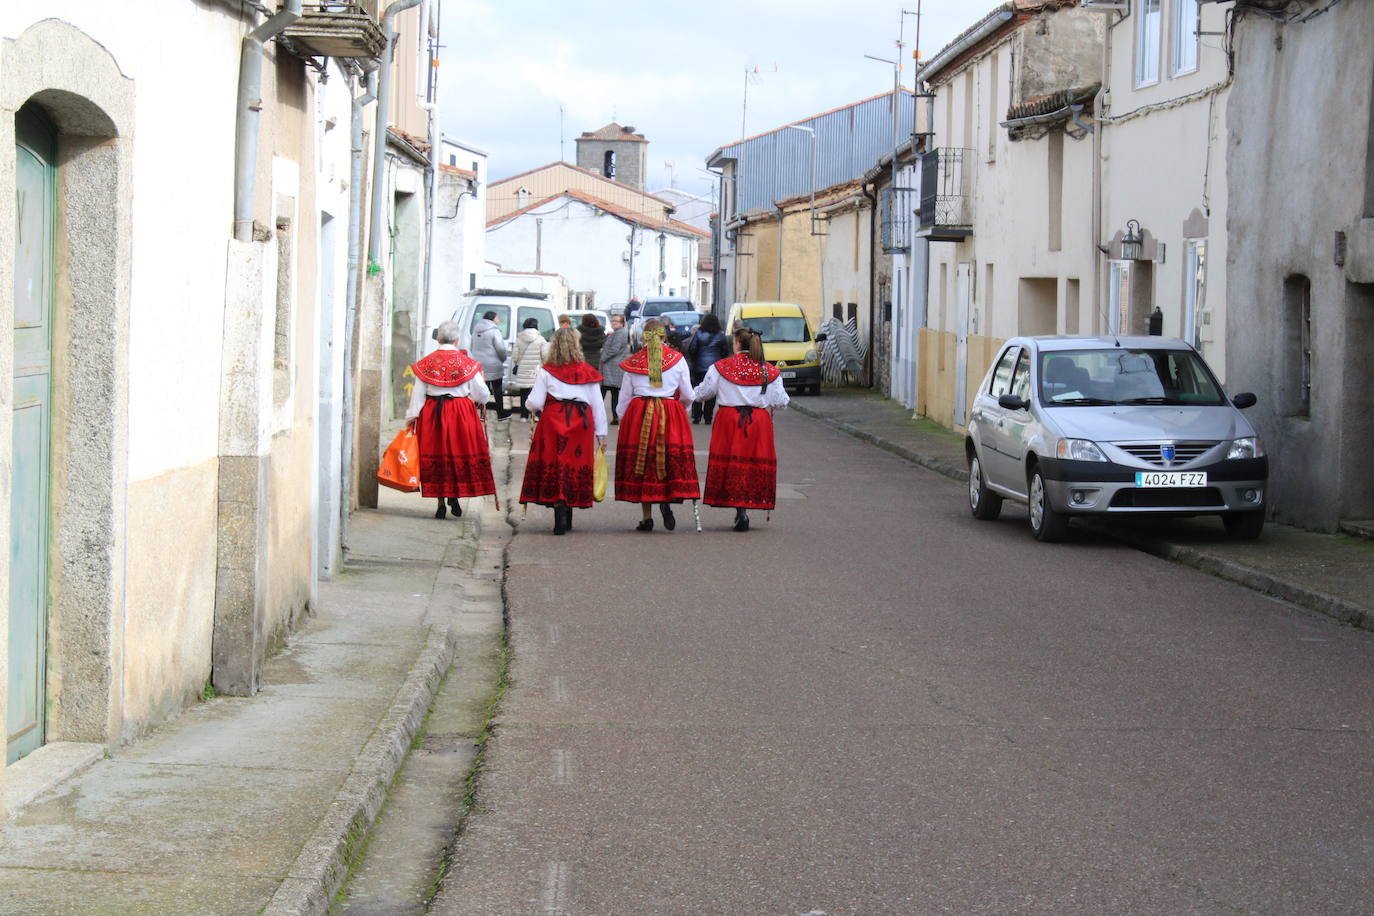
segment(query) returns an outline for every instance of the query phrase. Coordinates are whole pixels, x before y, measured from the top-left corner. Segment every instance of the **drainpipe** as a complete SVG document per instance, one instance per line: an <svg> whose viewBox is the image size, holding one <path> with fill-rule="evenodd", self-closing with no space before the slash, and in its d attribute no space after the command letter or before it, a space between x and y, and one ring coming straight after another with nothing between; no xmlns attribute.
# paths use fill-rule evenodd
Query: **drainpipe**
<svg viewBox="0 0 1374 916"><path fill-rule="evenodd" d="M427 337L423 332L429 329L427 324L430 314L434 266L434 238L438 209L438 168L440 151L439 107L437 97L437 82L434 78L435 58L439 36L431 31L431 19L437 31L439 0L424 0L420 20L425 33L425 44L427 55L424 101L417 101L418 107L427 113L428 137L430 145L429 162L425 174L427 213L425 267L422 299L422 315L415 343L415 356L417 360L422 357Z"/></svg>
<svg viewBox="0 0 1374 916"><path fill-rule="evenodd" d="M782 301L783 246L785 223L785 213L782 206L775 204L778 212L777 262L776 271L776 301Z"/></svg>
<svg viewBox="0 0 1374 916"><path fill-rule="evenodd" d="M348 251L343 355L344 365L342 405L342 452L340 498L340 534L341 550L346 554L352 491L352 480L354 409L353 375L354 369L354 327L356 320L362 258L362 187L364 167L363 128L363 108L377 99L378 63L374 60L362 61L365 76L364 94L353 97L351 105Z"/></svg>
<svg viewBox="0 0 1374 916"><path fill-rule="evenodd" d="M253 204L256 173L260 114L263 105L261 87L265 43L275 37L301 16L302 0L286 0L283 8L243 38L237 101L234 212L233 237L240 241L253 241Z"/></svg>
<svg viewBox="0 0 1374 916"><path fill-rule="evenodd" d="M1106 127L1105 102L1111 79L1111 47L1112 31L1115 24L1110 17L1110 10L1102 9L1109 15L1104 24L1102 59L1102 81L1093 103L1093 114L1099 128L1093 132L1093 160L1091 190L1091 237L1093 274L1092 305L1094 315L1105 320L1104 332L1110 328L1111 320L1103 313L1102 288L1105 266L1101 241L1102 237L1103 177L1103 137Z"/></svg>
<svg viewBox="0 0 1374 916"><path fill-rule="evenodd" d="M395 0L384 11L381 26L384 37L384 47L380 67L380 78L377 96L376 125L374 137L374 160L370 226L368 241L369 263L379 262L382 239L383 211L386 186L385 177L386 149L390 112L391 78L396 34L393 29L395 18L399 13L418 5L422 0Z"/></svg>

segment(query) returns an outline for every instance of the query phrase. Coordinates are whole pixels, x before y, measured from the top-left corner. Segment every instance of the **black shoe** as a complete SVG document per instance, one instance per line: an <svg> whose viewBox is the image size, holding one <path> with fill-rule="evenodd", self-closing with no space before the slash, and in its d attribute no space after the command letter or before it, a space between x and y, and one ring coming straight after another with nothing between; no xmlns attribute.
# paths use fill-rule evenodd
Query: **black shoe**
<svg viewBox="0 0 1374 916"><path fill-rule="evenodd" d="M553 507L554 517L554 524L553 535L562 535L566 534L568 527L566 521L566 510L560 507Z"/></svg>
<svg viewBox="0 0 1374 916"><path fill-rule="evenodd" d="M635 528L634 530L642 532L648 532L653 530L654 523L652 518L645 518Z"/></svg>
<svg viewBox="0 0 1374 916"><path fill-rule="evenodd" d="M447 500L450 511L456 517L462 517L462 510L459 498L457 497L451 497Z"/></svg>
<svg viewBox="0 0 1374 916"><path fill-rule="evenodd" d="M747 513L743 510L737 510L735 521L733 528L734 531L739 532L747 531L749 528L749 519Z"/></svg>
<svg viewBox="0 0 1374 916"><path fill-rule="evenodd" d="M564 524L567 531L571 531L573 528L573 507L565 507L562 509L564 517Z"/></svg>
<svg viewBox="0 0 1374 916"><path fill-rule="evenodd" d="M671 506L667 503L661 503L660 508L664 526L667 530L671 531L675 529L675 518Z"/></svg>
<svg viewBox="0 0 1374 916"><path fill-rule="evenodd" d="M447 516L447 511L444 498L438 498L438 506L434 516L437 519L445 519Z"/></svg>

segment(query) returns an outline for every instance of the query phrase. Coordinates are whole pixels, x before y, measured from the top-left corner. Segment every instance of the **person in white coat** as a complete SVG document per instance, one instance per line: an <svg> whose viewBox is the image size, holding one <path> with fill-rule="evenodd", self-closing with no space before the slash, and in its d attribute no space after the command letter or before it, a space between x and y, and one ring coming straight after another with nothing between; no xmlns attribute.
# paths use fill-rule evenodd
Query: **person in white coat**
<svg viewBox="0 0 1374 916"><path fill-rule="evenodd" d="M527 421L531 415L526 403L529 393L533 389L538 371L548 358L550 345L538 328L538 318L531 317L526 320L514 343L513 376L519 392L519 407L521 419Z"/></svg>
<svg viewBox="0 0 1374 916"><path fill-rule="evenodd" d="M694 398L700 402L715 397L717 405L712 431L703 501L708 505L736 508L733 531L741 532L749 529L748 508L772 510L776 503L777 458L775 449L772 412L786 407L789 402L778 369L764 360L760 335L749 327L736 328L733 337L735 355L714 363L694 391Z"/></svg>

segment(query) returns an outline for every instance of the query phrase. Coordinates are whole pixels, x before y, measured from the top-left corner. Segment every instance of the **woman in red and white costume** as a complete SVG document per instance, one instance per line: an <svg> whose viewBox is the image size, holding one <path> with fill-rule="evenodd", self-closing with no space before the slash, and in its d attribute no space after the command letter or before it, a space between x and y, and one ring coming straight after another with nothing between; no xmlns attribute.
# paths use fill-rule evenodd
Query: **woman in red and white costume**
<svg viewBox="0 0 1374 916"><path fill-rule="evenodd" d="M653 531L652 504L659 503L665 529L675 529L675 518L670 504L699 498L700 492L691 429L685 407L693 399L688 365L681 353L664 344L665 328L661 321L652 317L643 324L644 347L620 364L625 373L617 402L617 414L620 418L615 471L615 500L641 503L643 516L636 531Z"/></svg>
<svg viewBox="0 0 1374 916"><path fill-rule="evenodd" d="M416 378L405 419L417 436L419 449L421 495L439 499L435 518L446 518L445 501L456 517L462 514L458 498L496 494L496 488L492 472L489 445L477 406L485 404L490 394L483 377L480 364L455 347L461 329L455 321L440 323L435 333L439 348L410 367Z"/></svg>
<svg viewBox="0 0 1374 916"><path fill-rule="evenodd" d="M534 383L524 403L539 416L531 441L520 497L521 504L534 503L554 508L554 535L563 535L572 528L572 509L593 506L593 461L596 447L604 448L608 424L600 384L603 375L585 361L578 332L570 327L560 327L553 336L547 362L537 370Z"/></svg>
<svg viewBox="0 0 1374 916"><path fill-rule="evenodd" d="M749 526L748 509L774 509L776 500L777 467L772 412L786 407L789 402L778 369L765 361L759 333L741 326L733 334L735 354L714 364L694 392L696 400L717 399L717 410L713 424L703 501L708 505L735 508L734 532L748 531Z"/></svg>

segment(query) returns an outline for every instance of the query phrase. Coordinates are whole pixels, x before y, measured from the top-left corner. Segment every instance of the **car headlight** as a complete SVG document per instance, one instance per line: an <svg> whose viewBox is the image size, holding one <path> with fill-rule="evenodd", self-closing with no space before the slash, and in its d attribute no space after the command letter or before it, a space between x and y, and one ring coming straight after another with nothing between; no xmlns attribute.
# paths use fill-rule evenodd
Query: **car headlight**
<svg viewBox="0 0 1374 916"><path fill-rule="evenodd" d="M818 361L818 354L816 350L812 349L807 351L805 354L805 362L810 363Z"/></svg>
<svg viewBox="0 0 1374 916"><path fill-rule="evenodd" d="M1107 462L1107 459L1098 446L1090 440L1065 438L1058 441L1056 453L1058 458L1070 460Z"/></svg>
<svg viewBox="0 0 1374 916"><path fill-rule="evenodd" d="M1227 455L1227 459L1245 459L1261 457L1265 454L1261 441L1258 437L1243 437L1233 441Z"/></svg>

